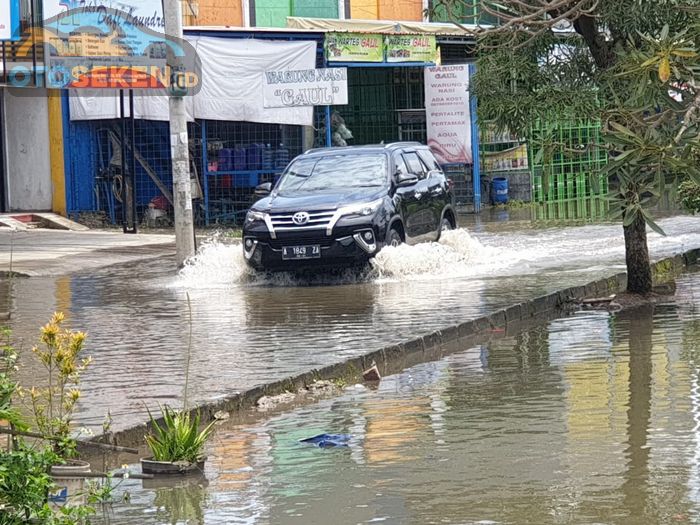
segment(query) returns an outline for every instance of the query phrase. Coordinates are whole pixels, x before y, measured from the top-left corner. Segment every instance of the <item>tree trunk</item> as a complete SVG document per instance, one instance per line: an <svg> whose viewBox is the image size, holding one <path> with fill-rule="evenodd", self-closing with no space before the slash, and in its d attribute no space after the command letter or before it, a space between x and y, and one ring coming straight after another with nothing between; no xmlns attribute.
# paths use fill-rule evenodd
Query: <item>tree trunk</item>
<svg viewBox="0 0 700 525"><path fill-rule="evenodd" d="M644 219L640 213L632 224L624 227L627 273L628 277L627 292L636 294L645 295L649 294L652 289L652 279L649 255L647 242L646 225Z"/></svg>

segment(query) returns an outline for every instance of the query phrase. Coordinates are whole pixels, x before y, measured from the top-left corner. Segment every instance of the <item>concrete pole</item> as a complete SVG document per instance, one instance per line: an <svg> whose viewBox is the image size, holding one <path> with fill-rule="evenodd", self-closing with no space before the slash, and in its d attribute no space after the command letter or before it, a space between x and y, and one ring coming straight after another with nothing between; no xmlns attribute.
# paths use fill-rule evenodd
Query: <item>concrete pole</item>
<svg viewBox="0 0 700 525"><path fill-rule="evenodd" d="M184 97L171 94L169 98L171 148L173 171L173 185L174 215L176 239L176 260L179 267L183 266L186 260L195 254L195 247L190 175L189 168L189 156L187 123ZM181 0L163 0L165 24L165 32L168 37L183 39ZM171 69L171 79L175 78L174 72L181 70L180 63L180 57L176 57L168 45L168 64Z"/></svg>

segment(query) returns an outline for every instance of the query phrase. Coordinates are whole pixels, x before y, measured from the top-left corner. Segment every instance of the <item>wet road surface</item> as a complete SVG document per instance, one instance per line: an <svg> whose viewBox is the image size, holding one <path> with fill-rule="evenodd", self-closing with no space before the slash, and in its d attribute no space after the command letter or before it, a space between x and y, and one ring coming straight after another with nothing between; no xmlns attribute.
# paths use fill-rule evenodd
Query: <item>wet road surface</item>
<svg viewBox="0 0 700 525"><path fill-rule="evenodd" d="M189 330L186 292L192 299L193 339L190 400L206 401L393 344L562 288L583 283L625 269L622 230L619 225L593 225L571 228L525 229L501 233L475 228L471 235L463 230L450 233L441 243L388 249L378 256L372 274L299 283L286 276L255 278L245 268L239 247L214 242L204 248L193 264L177 276L171 274L172 260L160 259L55 277L39 277L1 282L0 297L12 313L10 324L20 345L27 351L36 340L39 328L55 309L66 312L73 327L89 332L87 350L95 360L83 383L83 400L78 417L81 424L99 427L108 409L113 417L115 431L145 420L145 407L161 402L176 402L181 396ZM676 217L660 221L669 237L650 235L651 257L658 258L700 246L700 218ZM23 363L20 379L26 384L38 379L29 357Z"/></svg>

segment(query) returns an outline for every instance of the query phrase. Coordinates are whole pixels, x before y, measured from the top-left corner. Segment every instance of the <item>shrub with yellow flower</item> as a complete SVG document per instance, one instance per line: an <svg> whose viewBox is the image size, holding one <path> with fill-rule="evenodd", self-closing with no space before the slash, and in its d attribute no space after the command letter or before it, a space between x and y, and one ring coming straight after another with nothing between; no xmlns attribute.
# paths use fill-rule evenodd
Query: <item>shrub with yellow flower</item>
<svg viewBox="0 0 700 525"><path fill-rule="evenodd" d="M71 435L71 428L75 406L81 395L79 388L81 374L87 369L91 362L91 358L81 356L86 338L86 333L63 328L65 317L63 313L56 312L45 326L41 328L40 343L31 350L47 371L48 376L47 385L43 387L32 387L28 392L37 429L43 436L53 442L55 452L64 459L74 457L76 442Z"/></svg>

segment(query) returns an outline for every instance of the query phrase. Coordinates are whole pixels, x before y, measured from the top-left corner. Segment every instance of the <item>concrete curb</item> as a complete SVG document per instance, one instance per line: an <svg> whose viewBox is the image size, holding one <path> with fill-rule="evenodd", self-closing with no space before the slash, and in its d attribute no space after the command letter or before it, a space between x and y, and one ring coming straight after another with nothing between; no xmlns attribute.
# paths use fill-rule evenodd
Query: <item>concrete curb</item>
<svg viewBox="0 0 700 525"><path fill-rule="evenodd" d="M288 391L295 392L319 380L343 379L347 382L361 381L361 373L375 361L382 375L389 375L420 363L438 359L442 357L496 338L514 334L529 326L559 317L582 299L610 295L626 288L627 276L624 272L580 286L572 287L499 310L491 314L442 329L400 344L388 346L358 357L259 386L210 403L205 403L192 410L201 412L203 423L212 419L217 411L236 412L253 407L261 397L278 395ZM651 264L655 282L659 282L680 274L686 267L697 264L700 259L700 249L695 249ZM149 425L144 423L115 433L111 437L113 442L123 446L139 447L143 445L143 437L149 430Z"/></svg>

